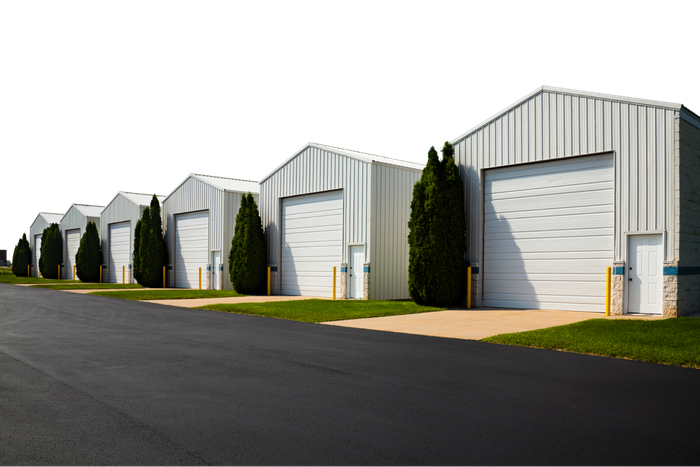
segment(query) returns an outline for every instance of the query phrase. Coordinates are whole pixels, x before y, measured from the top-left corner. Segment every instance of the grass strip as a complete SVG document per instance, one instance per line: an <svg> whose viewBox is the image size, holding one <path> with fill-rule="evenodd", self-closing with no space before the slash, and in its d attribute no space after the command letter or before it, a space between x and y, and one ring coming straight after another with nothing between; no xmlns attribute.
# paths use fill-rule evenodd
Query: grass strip
<svg viewBox="0 0 700 467"><path fill-rule="evenodd" d="M6 274L2 274L0 277L0 283L15 284L44 284L48 283L55 284L59 282L62 283L80 283L79 279L75 281L71 280L53 279L48 279L41 277L17 277L12 274L10 275Z"/></svg>
<svg viewBox="0 0 700 467"><path fill-rule="evenodd" d="M99 292L93 292L88 295L94 295L131 300L161 300L184 299L213 298L232 297L239 297L246 296L237 293L231 290L200 290L178 289L164 289L158 290Z"/></svg>
<svg viewBox="0 0 700 467"><path fill-rule="evenodd" d="M255 303L225 304L216 304L203 306L197 308L226 312L285 319L313 323L341 320L400 315L445 310L442 308L420 306L411 301L390 301L330 300L311 299L307 300L282 301Z"/></svg>
<svg viewBox="0 0 700 467"><path fill-rule="evenodd" d="M484 342L558 350L643 361L655 363L696 368L700 368L700 317L682 317L662 320L604 319L594 319L566 325L524 332L496 335L482 340Z"/></svg>
<svg viewBox="0 0 700 467"><path fill-rule="evenodd" d="M139 289L144 287L137 284L99 283L70 283L66 284L59 284L33 285L32 287L56 290L71 290L94 289Z"/></svg>

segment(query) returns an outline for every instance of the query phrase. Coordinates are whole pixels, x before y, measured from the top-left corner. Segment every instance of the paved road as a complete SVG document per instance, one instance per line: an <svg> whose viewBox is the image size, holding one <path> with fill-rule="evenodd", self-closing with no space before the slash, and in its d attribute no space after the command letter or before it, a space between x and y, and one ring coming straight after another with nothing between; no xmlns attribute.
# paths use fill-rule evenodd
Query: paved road
<svg viewBox="0 0 700 467"><path fill-rule="evenodd" d="M557 352L492 345L477 342L300 323L2 285L0 289L0 464L588 464L700 464L699 419L700 371Z"/></svg>

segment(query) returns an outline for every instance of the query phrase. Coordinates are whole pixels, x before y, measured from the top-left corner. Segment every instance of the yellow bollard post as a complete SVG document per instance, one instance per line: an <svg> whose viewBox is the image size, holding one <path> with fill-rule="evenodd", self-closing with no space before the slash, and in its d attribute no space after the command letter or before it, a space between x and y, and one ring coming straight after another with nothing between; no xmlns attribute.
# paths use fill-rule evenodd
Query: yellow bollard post
<svg viewBox="0 0 700 467"><path fill-rule="evenodd" d="M76 267L74 264L73 269L73 280L75 280L76 274Z"/></svg>
<svg viewBox="0 0 700 467"><path fill-rule="evenodd" d="M58 274L57 278L60 280L61 277L60 270L61 267L59 263L58 268Z"/></svg>
<svg viewBox="0 0 700 467"><path fill-rule="evenodd" d="M268 297L270 295L271 281L271 267L268 267L267 270L267 293Z"/></svg>
<svg viewBox="0 0 700 467"><path fill-rule="evenodd" d="M28 273L27 277L30 277L30 265L27 266Z"/></svg>
<svg viewBox="0 0 700 467"><path fill-rule="evenodd" d="M333 300L336 300L336 267L333 267Z"/></svg>
<svg viewBox="0 0 700 467"><path fill-rule="evenodd" d="M100 283L102 283L102 276L103 272L102 269L102 265L100 265L99 282Z"/></svg>
<svg viewBox="0 0 700 467"><path fill-rule="evenodd" d="M166 288L166 268L167 267L163 266L163 288Z"/></svg>
<svg viewBox="0 0 700 467"><path fill-rule="evenodd" d="M125 284L125 265L123 265L123 284Z"/></svg>
<svg viewBox="0 0 700 467"><path fill-rule="evenodd" d="M201 273L202 269L200 266L199 271L199 290L203 289L202 288L202 275Z"/></svg>
<svg viewBox="0 0 700 467"><path fill-rule="evenodd" d="M611 267L607 267L606 274L606 303L605 314L606 316L610 316L611 297Z"/></svg>
<svg viewBox="0 0 700 467"><path fill-rule="evenodd" d="M468 266L467 283L467 308L470 309L471 307L471 292L472 272L472 268Z"/></svg>

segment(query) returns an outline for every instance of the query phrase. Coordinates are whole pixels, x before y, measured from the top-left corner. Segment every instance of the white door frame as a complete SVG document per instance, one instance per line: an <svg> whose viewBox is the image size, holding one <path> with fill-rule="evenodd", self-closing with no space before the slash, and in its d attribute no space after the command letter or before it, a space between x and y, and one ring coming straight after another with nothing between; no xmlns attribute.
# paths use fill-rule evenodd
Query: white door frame
<svg viewBox="0 0 700 467"><path fill-rule="evenodd" d="M363 283L363 276L358 275L361 273L364 274L363 268L366 261L366 248L364 243L359 243L355 244L348 244L348 266L352 268L354 264L353 252L353 248L362 248L362 254L363 258L362 263L362 269L359 273L355 273L355 280L358 280L360 285L364 284ZM360 292L359 296L353 296L354 289L353 284L353 280L348 276L349 281L348 294L348 298L355 299L362 299L363 297L362 289L360 286ZM349 269L348 274L351 274ZM353 271L355 269L351 269Z"/></svg>
<svg viewBox="0 0 700 467"><path fill-rule="evenodd" d="M219 290L219 285L220 277L219 279L220 272L218 268L221 264L221 251L217 249L218 250L212 250L212 256L211 260L212 268L212 285L211 290ZM218 254L219 261L217 265L215 259Z"/></svg>
<svg viewBox="0 0 700 467"><path fill-rule="evenodd" d="M661 270L661 292L662 300L660 306L661 307L660 314L663 314L663 265L666 260L667 242L668 234L666 230L654 230L650 231L632 231L624 232L624 273L623 280L624 284L623 303L623 314L629 314L629 296L631 288L629 286L630 239L631 236L648 235L661 235L662 241Z"/></svg>

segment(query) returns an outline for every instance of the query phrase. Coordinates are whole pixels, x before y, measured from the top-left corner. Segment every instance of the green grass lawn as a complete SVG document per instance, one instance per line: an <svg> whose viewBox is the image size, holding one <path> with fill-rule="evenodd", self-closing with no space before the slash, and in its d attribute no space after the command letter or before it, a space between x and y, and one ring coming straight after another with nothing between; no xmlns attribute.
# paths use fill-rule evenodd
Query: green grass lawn
<svg viewBox="0 0 700 467"><path fill-rule="evenodd" d="M136 284L101 283L80 283L78 280L78 283L56 284L45 284L33 285L32 287L42 288L56 290L65 290L88 289L138 289L143 288L143 286Z"/></svg>
<svg viewBox="0 0 700 467"><path fill-rule="evenodd" d="M267 302L259 303L224 304L206 305L198 308L211 310L276 318L314 323L339 320L401 315L433 311L445 310L441 308L420 306L411 301L394 301L328 300L311 299L307 300Z"/></svg>
<svg viewBox="0 0 700 467"><path fill-rule="evenodd" d="M561 326L525 332L496 335L482 340L485 342L551 349L644 361L663 364L700 368L700 317L682 317L662 320L634 320L618 319L614 320L594 319Z"/></svg>
<svg viewBox="0 0 700 467"><path fill-rule="evenodd" d="M230 290L201 290L179 289L162 289L160 290L126 291L121 292L117 291L113 292L93 292L89 295L94 295L117 298L132 300L153 300L176 299L216 298L229 297L238 297L245 296Z"/></svg>
<svg viewBox="0 0 700 467"><path fill-rule="evenodd" d="M0 275L0 283L17 284L31 284L54 283L80 283L80 281L76 281L59 279L47 279L39 277L17 277L10 272L9 274L4 273Z"/></svg>

